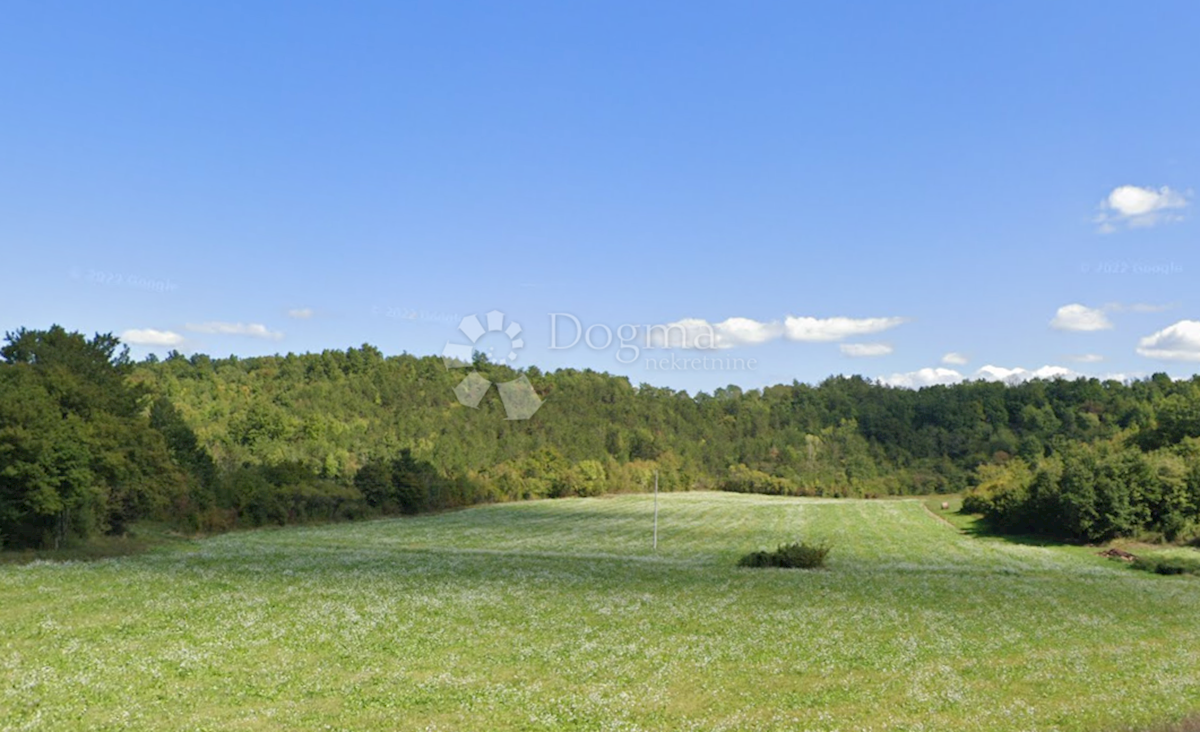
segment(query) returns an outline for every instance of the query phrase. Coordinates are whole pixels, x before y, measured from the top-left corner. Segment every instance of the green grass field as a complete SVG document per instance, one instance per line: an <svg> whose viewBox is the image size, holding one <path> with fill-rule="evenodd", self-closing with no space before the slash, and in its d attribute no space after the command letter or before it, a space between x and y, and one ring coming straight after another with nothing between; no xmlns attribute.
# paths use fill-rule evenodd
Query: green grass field
<svg viewBox="0 0 1200 732"><path fill-rule="evenodd" d="M642 495L498 505L410 519L237 533L102 561L0 565L0 730L1108 730L1171 721L1200 708L1200 578L1155 576L1100 558L1087 548L1042 546L971 536L936 518L922 502L800 499L697 493L660 496L659 551L650 553L651 497ZM827 569L816 571L735 568L741 554L797 538L827 539L835 546Z"/></svg>

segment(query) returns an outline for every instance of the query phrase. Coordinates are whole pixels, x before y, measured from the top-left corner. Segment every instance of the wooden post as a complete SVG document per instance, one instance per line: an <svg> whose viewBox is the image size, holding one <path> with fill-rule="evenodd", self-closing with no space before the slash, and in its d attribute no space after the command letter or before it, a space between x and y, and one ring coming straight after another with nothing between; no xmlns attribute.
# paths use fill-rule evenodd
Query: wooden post
<svg viewBox="0 0 1200 732"><path fill-rule="evenodd" d="M658 472L655 471L654 505L654 518L653 541L653 548L655 552L657 548L658 507L657 499L658 495Z"/></svg>

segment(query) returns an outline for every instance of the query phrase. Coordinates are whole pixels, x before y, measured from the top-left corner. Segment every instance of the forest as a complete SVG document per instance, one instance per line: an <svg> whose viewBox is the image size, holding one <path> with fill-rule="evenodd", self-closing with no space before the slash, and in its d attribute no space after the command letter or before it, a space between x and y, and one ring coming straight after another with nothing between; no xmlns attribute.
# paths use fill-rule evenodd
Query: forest
<svg viewBox="0 0 1200 732"><path fill-rule="evenodd" d="M319 353L219 359L176 352L135 362L113 334L86 335L57 327L8 332L0 354L0 541L5 549L64 546L104 534L120 534L138 520L164 521L188 533L209 533L247 527L435 511L487 502L645 491L658 473L661 490L713 490L805 496L864 497L965 492L964 509L982 514L999 530L1094 542L1125 535L1184 542L1200 534L1200 377L1176 381L1163 374L1132 382L1054 379L1010 384L980 381L915 390L885 386L859 376L833 376L816 385L796 382L749 390L732 386L694 395L588 370L513 369L476 356L473 367L495 383L526 375L545 404L531 420L508 421L494 389L476 410L460 405L452 392L463 371L449 371L438 356L384 355L371 345Z"/></svg>

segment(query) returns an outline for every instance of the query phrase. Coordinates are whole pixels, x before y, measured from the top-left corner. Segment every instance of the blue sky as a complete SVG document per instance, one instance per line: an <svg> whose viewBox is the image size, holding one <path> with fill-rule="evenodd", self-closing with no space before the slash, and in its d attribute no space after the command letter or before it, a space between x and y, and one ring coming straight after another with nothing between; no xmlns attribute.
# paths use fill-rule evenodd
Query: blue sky
<svg viewBox="0 0 1200 732"><path fill-rule="evenodd" d="M138 357L171 349L243 356L374 344L386 353L440 354L447 342L467 343L457 320L497 309L523 327L516 365L588 367L691 391L735 383L748 387L852 372L905 384L1025 372L1186 376L1200 363L1196 188L1200 183L1200 97L1195 92L1200 5L1193 3L633 3L120 3L8 2L0 10L0 319L5 329L49 326L124 334ZM676 333L713 334L718 350L654 349L623 365L610 348L551 348L550 313L571 314L601 342L605 326L678 324ZM718 357L739 370L660 366L673 351L677 358ZM492 332L477 344L507 350L507 337Z"/></svg>

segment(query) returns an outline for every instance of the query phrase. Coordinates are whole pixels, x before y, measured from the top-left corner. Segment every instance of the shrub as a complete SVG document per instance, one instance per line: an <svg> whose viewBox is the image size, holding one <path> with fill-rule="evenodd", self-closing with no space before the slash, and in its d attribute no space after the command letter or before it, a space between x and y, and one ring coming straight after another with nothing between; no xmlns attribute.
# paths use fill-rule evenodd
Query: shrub
<svg viewBox="0 0 1200 732"><path fill-rule="evenodd" d="M1147 455L1125 442L1115 440L1091 444L1062 444L1054 454L1028 463L1016 457L1001 465L985 464L976 469L976 484L963 499L963 512L982 514L993 528L1006 532L1050 535L1077 541L1102 542L1121 536L1157 536L1172 541L1189 539L1200 523L1200 505L1197 501L1200 474L1194 472L1192 458L1164 451Z"/></svg>
<svg viewBox="0 0 1200 732"><path fill-rule="evenodd" d="M768 567L809 569L823 567L831 547L825 543L813 544L805 542L797 542L789 544L781 544L775 552L756 551L746 555L739 560L738 566L758 568Z"/></svg>
<svg viewBox="0 0 1200 732"><path fill-rule="evenodd" d="M1200 561L1193 559L1178 557L1163 557L1143 556L1136 558L1132 564L1134 568L1162 575L1200 574Z"/></svg>

